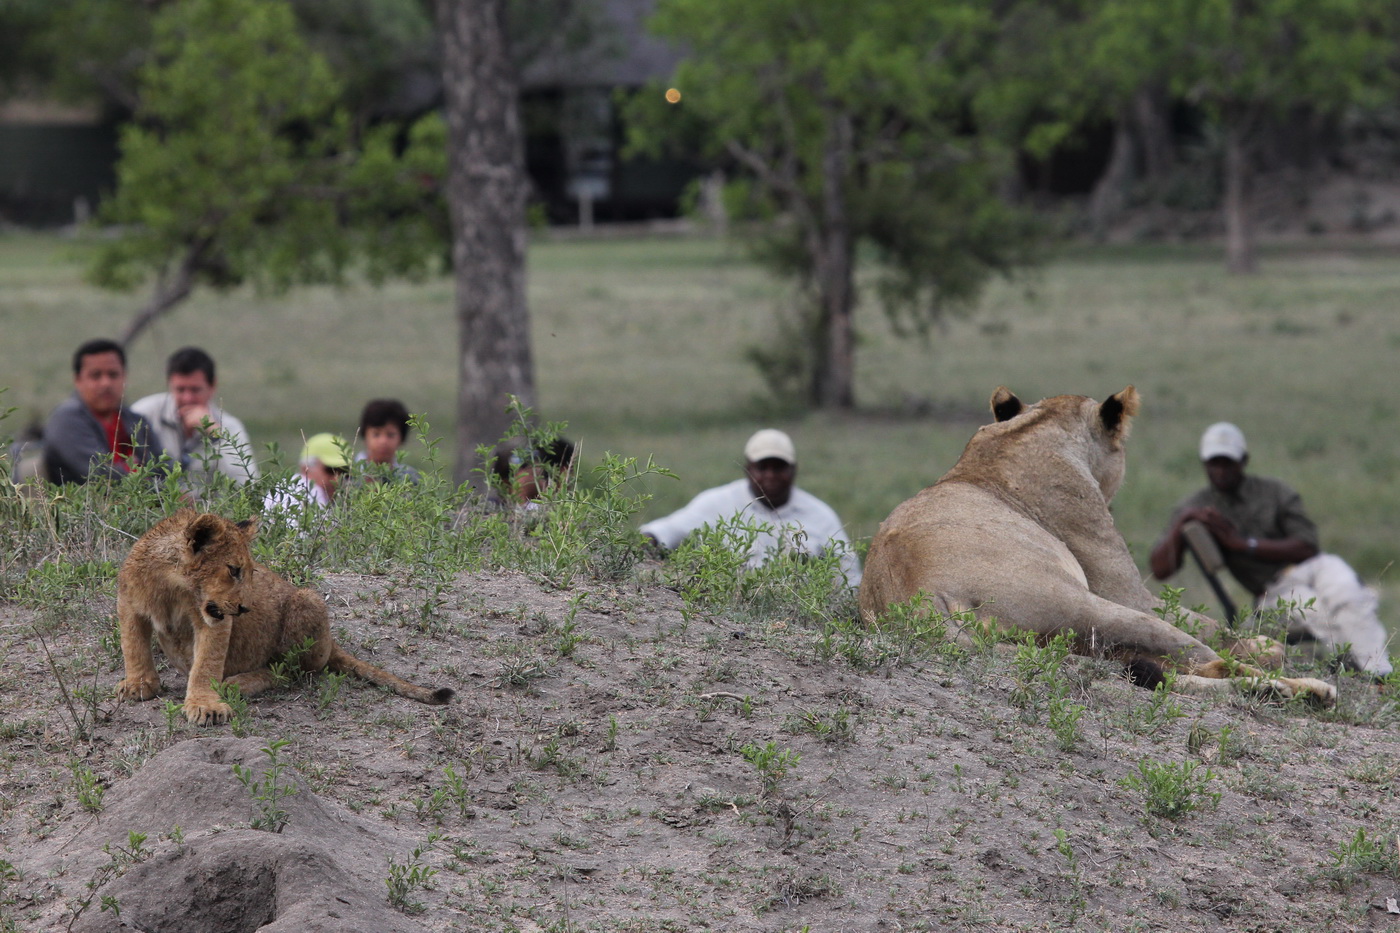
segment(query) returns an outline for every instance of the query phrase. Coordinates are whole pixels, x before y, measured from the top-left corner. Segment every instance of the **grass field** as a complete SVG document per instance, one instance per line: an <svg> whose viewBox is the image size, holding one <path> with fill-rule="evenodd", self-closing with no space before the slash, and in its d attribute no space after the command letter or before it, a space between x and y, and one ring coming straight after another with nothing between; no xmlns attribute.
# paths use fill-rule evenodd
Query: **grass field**
<svg viewBox="0 0 1400 933"><path fill-rule="evenodd" d="M742 440L755 428L771 422L793 433L803 462L800 483L835 506L857 538L868 538L892 507L946 471L985 414L987 397L1003 383L1028 400L1066 392L1104 396L1133 382L1145 398L1130 447L1129 476L1114 506L1121 527L1140 564L1174 501L1204 481L1194 455L1199 432L1211 420L1235 420L1250 438L1254 471L1283 477L1301 490L1329 549L1342 554L1387 592L1382 614L1394 629L1400 606L1394 561L1400 516L1400 450L1394 373L1400 350L1400 255L1385 251L1298 247L1267 253L1256 278L1230 278L1214 250L1170 247L1074 251L1023 282L994 285L975 314L935 332L929 342L895 337L873 303L861 309L856 414L777 417L742 348L772 338L772 317L787 293L732 246L705 238L537 241L530 253L530 290L541 415L568 423L588 465L608 451L644 459L651 454L681 479L652 481L649 517L677 507L697 490L739 476ZM295 451L302 435L324 430L353 432L360 405L371 396L396 396L429 418L432 434L449 437L455 402L455 330L448 279L371 290L303 289L284 296L201 294L137 342L130 359L132 398L161 388L163 358L181 344L201 344L218 359L223 400L247 424L257 446L274 441ZM17 407L0 434L45 415L70 389L69 355L81 339L117 333L144 296L107 294L83 284L81 274L90 243L9 233L0 239L0 407ZM1208 601L1205 589L1189 579L1188 599Z"/></svg>

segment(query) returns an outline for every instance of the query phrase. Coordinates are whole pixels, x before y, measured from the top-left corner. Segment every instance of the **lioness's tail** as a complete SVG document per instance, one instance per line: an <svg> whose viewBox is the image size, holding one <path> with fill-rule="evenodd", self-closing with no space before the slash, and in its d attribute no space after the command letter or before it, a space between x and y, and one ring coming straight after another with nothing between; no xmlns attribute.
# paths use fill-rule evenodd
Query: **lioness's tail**
<svg viewBox="0 0 1400 933"><path fill-rule="evenodd" d="M435 689L414 684L378 667L357 658L335 644L327 663L327 669L339 673L349 673L369 682L386 688L399 695L426 704L441 705L446 703L455 695L453 690L445 687Z"/></svg>

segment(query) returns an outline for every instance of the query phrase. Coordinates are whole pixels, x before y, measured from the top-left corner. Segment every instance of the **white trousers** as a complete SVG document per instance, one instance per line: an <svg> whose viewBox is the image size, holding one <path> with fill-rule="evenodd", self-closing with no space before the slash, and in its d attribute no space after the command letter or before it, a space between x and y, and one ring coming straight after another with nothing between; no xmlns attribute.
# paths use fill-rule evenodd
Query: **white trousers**
<svg viewBox="0 0 1400 933"><path fill-rule="evenodd" d="M1393 671L1388 655L1388 634L1378 617L1379 596L1374 589L1363 584L1353 569L1340 557L1330 554L1319 554L1308 560L1287 568L1259 599L1258 606L1262 609L1274 608L1279 599L1297 604L1289 613L1289 633L1307 634L1333 650L1349 645L1348 660L1358 668L1376 676L1385 676Z"/></svg>

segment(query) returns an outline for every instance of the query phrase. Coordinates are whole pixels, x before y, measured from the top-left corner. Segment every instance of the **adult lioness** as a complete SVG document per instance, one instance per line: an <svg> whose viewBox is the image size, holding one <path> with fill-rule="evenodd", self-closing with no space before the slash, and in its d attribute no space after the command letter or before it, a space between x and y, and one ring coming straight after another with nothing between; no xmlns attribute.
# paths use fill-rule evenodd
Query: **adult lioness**
<svg viewBox="0 0 1400 933"><path fill-rule="evenodd" d="M925 592L944 613L973 610L980 619L995 619L998 626L1048 636L1071 632L1077 653L1114 657L1149 675L1170 667L1180 672L1176 683L1185 690L1231 690L1235 683L1288 696L1303 695L1330 705L1336 690L1323 680L1288 678L1264 681L1255 669L1226 663L1211 648L1153 614L1158 602L1146 588L1107 507L1122 482L1125 468L1124 442L1140 399L1132 385L1101 403L1083 396L1058 396L1027 406L1003 385L990 399L996 423L979 428L955 466L938 482L897 507L877 532L869 551L859 598L862 614L869 622L887 607ZM1211 619L1196 617L1207 636L1218 627ZM1253 639L1243 647L1258 655L1262 640Z"/></svg>
<svg viewBox="0 0 1400 933"><path fill-rule="evenodd" d="M218 680L238 685L245 697L266 689L276 682L267 664L274 658L313 640L313 646L299 658L303 671L349 672L405 697L429 704L445 704L453 695L452 689L420 687L350 655L333 641L325 602L312 590L297 588L252 559L248 544L255 531L255 522L234 523L217 515L182 510L153 526L133 547L118 575L118 610L125 675L115 688L119 700L147 700L161 690L152 652L153 634L172 666L189 674L183 710L188 721L201 725L224 723L232 713L228 705L220 701L212 685Z"/></svg>

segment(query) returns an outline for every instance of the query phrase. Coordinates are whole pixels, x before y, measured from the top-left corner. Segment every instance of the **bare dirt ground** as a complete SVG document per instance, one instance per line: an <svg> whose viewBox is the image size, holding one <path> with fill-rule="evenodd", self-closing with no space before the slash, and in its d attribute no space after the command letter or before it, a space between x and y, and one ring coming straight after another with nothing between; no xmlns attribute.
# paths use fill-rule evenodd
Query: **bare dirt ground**
<svg viewBox="0 0 1400 933"><path fill-rule="evenodd" d="M824 635L786 620L695 616L662 587L587 585L555 592L517 574L461 576L429 624L415 625L420 597L408 579L337 574L323 581L340 639L354 652L409 678L459 691L450 707L425 707L350 681L332 698L324 678L254 698L245 724L196 730L165 710L183 687L168 669L162 699L118 706L110 697L119 673L110 598L61 623L0 605L4 663L0 700L0 929L181 931L308 930L692 931L903 930L1400 931L1397 819L1400 814L1400 706L1362 682L1343 676L1337 711L1159 696L1127 684L1108 663L1071 658L1063 670L1084 713L1069 750L1018 686L1005 652L981 651L964 658L896 656L889 645ZM1146 763L1212 777L1178 800L1195 806L1173 819L1146 814L1144 792L1124 783ZM249 827L267 808L233 774L236 763L264 782L272 741L287 740L273 786L296 785L280 835Z"/></svg>

